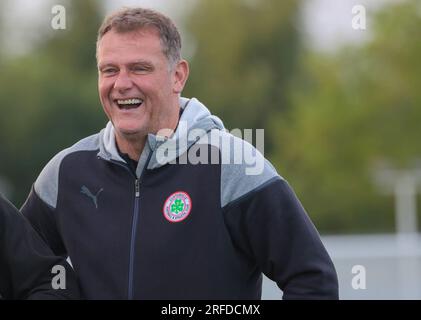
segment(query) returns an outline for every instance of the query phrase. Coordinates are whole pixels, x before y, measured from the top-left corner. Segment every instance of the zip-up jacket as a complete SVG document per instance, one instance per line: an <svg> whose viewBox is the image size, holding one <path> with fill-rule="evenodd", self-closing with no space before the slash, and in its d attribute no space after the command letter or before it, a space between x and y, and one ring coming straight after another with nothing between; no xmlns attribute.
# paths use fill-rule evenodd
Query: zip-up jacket
<svg viewBox="0 0 421 320"><path fill-rule="evenodd" d="M75 276L72 269L63 258L55 256L21 213L9 202L0 195L0 299L79 299L79 291ZM57 276L56 280L53 278Z"/></svg>
<svg viewBox="0 0 421 320"><path fill-rule="evenodd" d="M45 167L36 181L22 211L56 254L69 256L79 280L83 296L89 299L261 299L262 272L279 285L285 299L338 299L338 288L336 271L316 229L289 185L259 151L247 142L228 133L220 120L196 99L179 98L182 114L177 128L171 139L149 134L136 169L132 171L116 147L114 127L110 123L99 133L84 139L56 155Z"/></svg>

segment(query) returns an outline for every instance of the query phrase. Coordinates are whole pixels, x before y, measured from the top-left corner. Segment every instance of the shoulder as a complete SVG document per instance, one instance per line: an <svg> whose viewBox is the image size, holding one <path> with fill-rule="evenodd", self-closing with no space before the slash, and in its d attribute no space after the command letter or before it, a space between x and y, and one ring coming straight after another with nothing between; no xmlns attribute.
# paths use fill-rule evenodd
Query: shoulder
<svg viewBox="0 0 421 320"><path fill-rule="evenodd" d="M43 169L34 184L34 189L36 193L45 203L54 208L56 204L58 188L58 181L61 164L66 157L76 152L91 151L99 150L99 134L94 134L79 141L70 147L63 150L54 156Z"/></svg>
<svg viewBox="0 0 421 320"><path fill-rule="evenodd" d="M264 149L263 141L262 137L256 137L257 145L262 151L260 151L247 141L228 132L217 130L212 130L208 135L211 144L218 147L220 153L221 169L221 206L223 207L245 195L258 190L276 180L283 179L278 173L274 167L263 155ZM260 142L263 146L258 146Z"/></svg>
<svg viewBox="0 0 421 320"><path fill-rule="evenodd" d="M4 228L6 232L8 227L9 223L18 217L20 213L19 212L17 208L9 201L0 194L0 230Z"/></svg>

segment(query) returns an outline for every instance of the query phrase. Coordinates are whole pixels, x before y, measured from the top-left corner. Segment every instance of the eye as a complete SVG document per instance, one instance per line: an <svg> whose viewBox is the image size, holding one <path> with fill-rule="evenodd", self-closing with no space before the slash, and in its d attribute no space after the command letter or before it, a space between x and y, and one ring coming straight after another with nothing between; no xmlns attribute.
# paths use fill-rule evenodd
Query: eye
<svg viewBox="0 0 421 320"><path fill-rule="evenodd" d="M136 65L132 67L131 70L136 73L147 73L151 71L151 67L146 66L142 65Z"/></svg>
<svg viewBox="0 0 421 320"><path fill-rule="evenodd" d="M107 76L108 75L113 75L113 74L117 73L117 69L116 68L108 67L107 68L101 69L101 73Z"/></svg>

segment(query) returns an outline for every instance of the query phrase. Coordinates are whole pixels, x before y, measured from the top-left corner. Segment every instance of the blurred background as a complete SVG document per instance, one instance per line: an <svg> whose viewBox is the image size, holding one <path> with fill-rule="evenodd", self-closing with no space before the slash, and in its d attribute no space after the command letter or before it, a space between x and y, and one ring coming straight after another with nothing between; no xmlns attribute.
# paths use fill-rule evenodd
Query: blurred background
<svg viewBox="0 0 421 320"><path fill-rule="evenodd" d="M130 1L60 0L2 0L0 4L0 191L18 207L22 205L41 169L56 153L86 136L98 132L107 122L98 99L95 53L96 32L104 15L124 5L150 7L166 13L176 21L183 36L183 54L190 62L191 74L183 95L198 98L223 119L228 129L265 128L265 155L291 184L322 236L323 240L335 263L340 281L340 296L344 299L421 299L421 242L419 234L419 204L421 188L421 0L282 0L178 0ZM66 10L66 29L52 29L52 7L62 5ZM263 299L277 299L282 295L274 283L265 278Z"/></svg>

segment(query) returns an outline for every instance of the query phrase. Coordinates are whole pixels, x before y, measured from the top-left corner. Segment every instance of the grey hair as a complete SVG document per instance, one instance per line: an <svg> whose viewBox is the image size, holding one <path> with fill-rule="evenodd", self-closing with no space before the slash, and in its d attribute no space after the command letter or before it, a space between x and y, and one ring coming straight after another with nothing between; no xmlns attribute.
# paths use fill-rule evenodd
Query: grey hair
<svg viewBox="0 0 421 320"><path fill-rule="evenodd" d="M177 28L170 18L158 12L151 9L139 8L123 8L107 16L104 20L98 31L97 44L97 50L101 39L109 31L114 30L118 33L122 33L141 30L141 29L150 27L154 28L158 31L163 51L169 62L170 66L174 66L181 58L181 38Z"/></svg>

